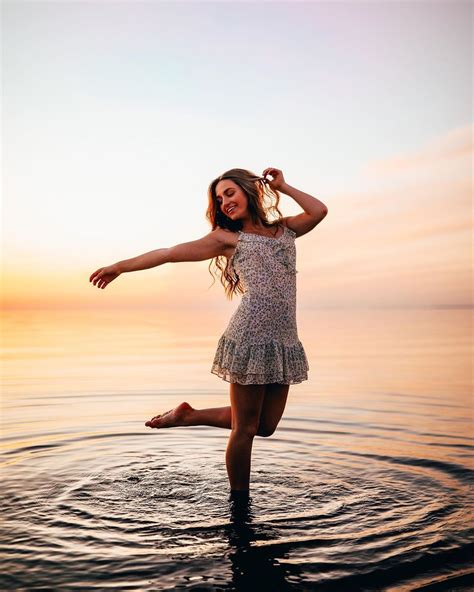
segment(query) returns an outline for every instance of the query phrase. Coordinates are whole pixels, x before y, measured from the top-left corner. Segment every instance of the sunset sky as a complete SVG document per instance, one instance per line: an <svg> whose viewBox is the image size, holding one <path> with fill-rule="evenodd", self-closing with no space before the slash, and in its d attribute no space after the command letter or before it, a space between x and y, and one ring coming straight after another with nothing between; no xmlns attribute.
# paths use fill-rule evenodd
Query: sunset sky
<svg viewBox="0 0 474 592"><path fill-rule="evenodd" d="M298 301L301 308L459 306L472 302L472 35L470 2L287 2L234 2L2 2L3 97L2 286L4 308L229 307L218 278L210 290L209 262L175 264L124 275L101 291L88 282L95 269L155 249L199 238L210 230L205 215L209 182L227 169L240 166L259 174L269 165L283 170L286 182L321 199L329 208L328 216L310 233L297 239ZM301 211L291 198L282 194L281 209L285 216Z"/></svg>

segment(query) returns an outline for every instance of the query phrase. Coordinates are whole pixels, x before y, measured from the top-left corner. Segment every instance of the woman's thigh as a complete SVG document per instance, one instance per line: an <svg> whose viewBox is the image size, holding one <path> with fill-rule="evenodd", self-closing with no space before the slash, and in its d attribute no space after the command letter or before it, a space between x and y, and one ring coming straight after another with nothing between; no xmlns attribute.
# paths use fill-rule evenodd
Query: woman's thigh
<svg viewBox="0 0 474 592"><path fill-rule="evenodd" d="M250 430L256 432L258 428L265 392L265 385L244 385L237 383L230 383L230 390L231 412L231 426L233 430L238 429Z"/></svg>
<svg viewBox="0 0 474 592"><path fill-rule="evenodd" d="M266 387L260 417L259 431L264 435L271 435L275 430L283 414L286 404L290 385L275 383L266 385Z"/></svg>

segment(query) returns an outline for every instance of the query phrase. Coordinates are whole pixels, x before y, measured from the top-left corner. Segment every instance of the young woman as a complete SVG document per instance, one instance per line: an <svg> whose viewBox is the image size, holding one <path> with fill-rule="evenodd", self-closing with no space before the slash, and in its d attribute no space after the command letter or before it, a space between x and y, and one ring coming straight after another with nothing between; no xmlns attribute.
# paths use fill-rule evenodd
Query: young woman
<svg viewBox="0 0 474 592"><path fill-rule="evenodd" d="M208 190L209 205L206 215L212 226L212 231L200 239L153 251L96 270L89 278L97 288L104 288L122 273L151 268L166 263L214 259L228 298L235 293L243 294L241 301L218 343L211 372L230 383L230 406L198 410L183 402L175 408L152 418L144 424L153 428L196 425L206 425L231 429L226 454L226 464L231 490L231 497L244 498L249 494L252 443L256 435L267 437L273 434L283 414L290 385L307 380L308 363L303 346L298 337L296 322L296 261L295 238L310 232L326 215L329 209L321 201L287 184L280 169L266 168L261 178L246 170L236 168L226 172L211 183ZM303 213L283 218L278 208L280 192L289 195L302 207ZM269 221L270 214L277 219Z"/></svg>

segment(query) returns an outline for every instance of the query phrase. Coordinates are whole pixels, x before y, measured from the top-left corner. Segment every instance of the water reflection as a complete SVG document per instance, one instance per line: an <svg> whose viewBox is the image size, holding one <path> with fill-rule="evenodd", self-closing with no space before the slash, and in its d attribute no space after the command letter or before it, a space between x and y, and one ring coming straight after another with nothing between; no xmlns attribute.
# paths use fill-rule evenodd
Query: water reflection
<svg viewBox="0 0 474 592"><path fill-rule="evenodd" d="M255 590L283 591L296 589L289 583L288 578L295 580L295 568L280 563L276 557L286 556L285 545L262 544L263 541L278 541L280 535L278 529L271 525L260 522L253 524L254 514L252 510L252 497L245 499L229 499L230 523L226 530L229 544L228 556L231 562L232 578L232 583L235 589L244 591Z"/></svg>

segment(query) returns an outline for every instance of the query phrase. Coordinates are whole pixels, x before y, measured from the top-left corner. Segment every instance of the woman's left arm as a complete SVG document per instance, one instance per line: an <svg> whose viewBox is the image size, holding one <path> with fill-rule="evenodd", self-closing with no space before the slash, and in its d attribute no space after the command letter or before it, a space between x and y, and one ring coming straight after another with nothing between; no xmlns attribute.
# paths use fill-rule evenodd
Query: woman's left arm
<svg viewBox="0 0 474 592"><path fill-rule="evenodd" d="M300 205L308 216L312 216L320 221L328 213L328 209L326 205L311 195L293 187L286 182L283 173L280 169L276 169L272 167L269 167L263 171L263 177L270 187L293 198L299 206ZM273 180L266 179L267 175L271 176Z"/></svg>
<svg viewBox="0 0 474 592"><path fill-rule="evenodd" d="M285 182L281 187L279 191L291 197L301 206L305 213L318 219L318 222L328 214L328 208L324 203L318 199L291 186Z"/></svg>
<svg viewBox="0 0 474 592"><path fill-rule="evenodd" d="M299 236L305 234L311 230L324 219L328 212L328 207L320 200L286 183L281 170L273 168L268 168L263 172L263 176L270 174L273 179L272 181L266 180L270 187L293 198L301 207L304 211L300 214L283 218L283 222Z"/></svg>

